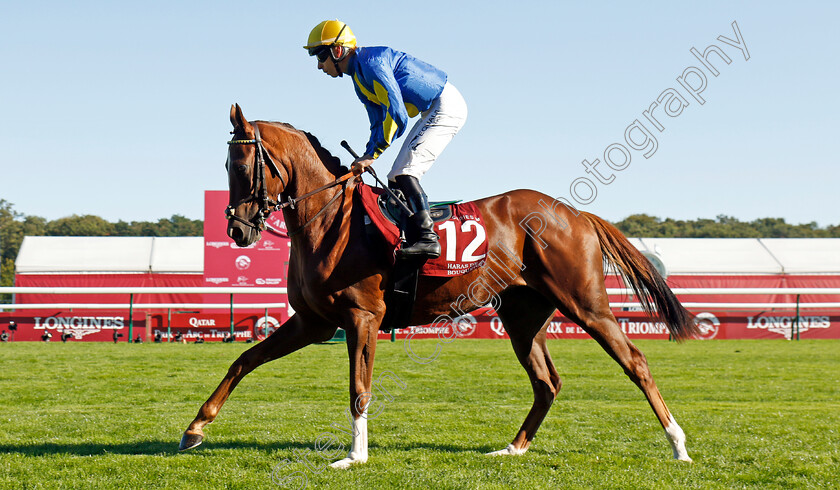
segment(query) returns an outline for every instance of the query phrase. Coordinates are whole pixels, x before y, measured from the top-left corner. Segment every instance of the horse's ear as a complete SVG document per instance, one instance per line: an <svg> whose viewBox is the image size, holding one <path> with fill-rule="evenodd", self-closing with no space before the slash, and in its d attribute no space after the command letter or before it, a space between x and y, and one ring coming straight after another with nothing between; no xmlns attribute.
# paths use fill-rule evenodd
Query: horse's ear
<svg viewBox="0 0 840 490"><path fill-rule="evenodd" d="M230 117L230 121L233 126L235 131L239 131L246 132L251 129L251 125L245 118L242 112L241 108L238 104L234 104L231 106Z"/></svg>

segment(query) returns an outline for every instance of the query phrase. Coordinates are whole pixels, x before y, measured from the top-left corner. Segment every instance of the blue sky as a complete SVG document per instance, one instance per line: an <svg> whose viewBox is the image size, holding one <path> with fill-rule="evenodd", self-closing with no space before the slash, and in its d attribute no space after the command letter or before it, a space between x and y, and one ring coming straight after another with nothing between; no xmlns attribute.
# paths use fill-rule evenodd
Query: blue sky
<svg viewBox="0 0 840 490"><path fill-rule="evenodd" d="M301 47L312 27L323 19L338 18L350 24L362 45L387 45L410 53L443 69L466 98L470 112L468 123L421 182L432 199L473 199L517 188L534 188L553 197L570 197L572 182L587 176L598 191L591 203L579 207L614 221L638 212L679 219L713 218L721 213L744 220L780 216L794 223L840 224L836 141L840 130L838 2L637 2L413 2L397 8L394 3L244 1L236 2L6 2L0 9L0 47L3 63L0 128L0 195L23 213L53 219L73 214L95 214L110 220L155 220L177 214L193 218L203 217L203 190L226 188L224 169L230 103L239 102L247 118L284 121L315 134L336 156L349 160L339 143L344 138L360 150L368 139L366 114L348 79L334 80L319 72ZM613 173L610 184L597 183L580 162L601 159L608 145L625 142L625 129L638 118L657 137L657 151L648 158L633 149L629 165ZM711 55L720 75L709 75L700 105L676 81L686 68L702 66L689 50L694 47L701 51L714 42L733 60L728 66ZM658 133L642 113L669 87L681 91L689 103L678 117L661 116L665 129ZM735 39L732 22L736 20L750 56L716 39L720 36ZM375 166L381 175L389 169L399 146L385 152Z"/></svg>

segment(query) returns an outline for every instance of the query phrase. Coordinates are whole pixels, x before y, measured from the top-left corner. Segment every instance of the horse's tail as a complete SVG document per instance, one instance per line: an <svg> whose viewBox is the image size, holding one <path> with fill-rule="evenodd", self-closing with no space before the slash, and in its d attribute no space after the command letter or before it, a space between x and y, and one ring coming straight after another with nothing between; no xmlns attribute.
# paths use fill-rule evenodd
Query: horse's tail
<svg viewBox="0 0 840 490"><path fill-rule="evenodd" d="M647 258L634 247L620 231L606 221L589 213L581 212L593 226L598 237L602 253L609 265L616 269L630 286L638 298L644 311L650 316L665 322L675 339L681 341L698 335L699 331L694 321L694 316L684 308L667 284Z"/></svg>

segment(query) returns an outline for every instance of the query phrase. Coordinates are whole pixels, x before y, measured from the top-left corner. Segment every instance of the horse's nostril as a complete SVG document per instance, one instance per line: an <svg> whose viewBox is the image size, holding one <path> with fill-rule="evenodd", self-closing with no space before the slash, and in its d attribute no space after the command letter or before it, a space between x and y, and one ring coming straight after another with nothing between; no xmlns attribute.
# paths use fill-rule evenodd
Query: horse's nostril
<svg viewBox="0 0 840 490"><path fill-rule="evenodd" d="M228 235L236 242L241 242L244 237L244 233L243 232L240 228L231 226L228 231Z"/></svg>

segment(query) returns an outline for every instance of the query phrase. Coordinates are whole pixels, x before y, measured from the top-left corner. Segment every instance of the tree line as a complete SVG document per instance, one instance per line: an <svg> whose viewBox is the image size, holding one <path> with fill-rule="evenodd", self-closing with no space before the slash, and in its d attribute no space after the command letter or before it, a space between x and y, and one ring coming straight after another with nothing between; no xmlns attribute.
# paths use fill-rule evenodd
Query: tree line
<svg viewBox="0 0 840 490"><path fill-rule="evenodd" d="M180 215L176 215L153 222L147 221L124 221L110 222L100 217L91 215L74 215L53 220L47 220L41 217L24 215L14 209L13 204L0 198L0 275L0 286L13 286L15 270L14 264L24 236L115 236L120 237L147 236L203 236L203 221L189 219ZM5 303L10 299L10 295L3 295L2 299Z"/></svg>
<svg viewBox="0 0 840 490"><path fill-rule="evenodd" d="M840 224L820 228L816 222L801 224L789 224L782 218L763 218L750 221L741 221L736 218L723 215L719 215L714 219L676 220L668 218L662 219L644 214L635 214L613 224L628 237L671 238L840 238Z"/></svg>

